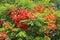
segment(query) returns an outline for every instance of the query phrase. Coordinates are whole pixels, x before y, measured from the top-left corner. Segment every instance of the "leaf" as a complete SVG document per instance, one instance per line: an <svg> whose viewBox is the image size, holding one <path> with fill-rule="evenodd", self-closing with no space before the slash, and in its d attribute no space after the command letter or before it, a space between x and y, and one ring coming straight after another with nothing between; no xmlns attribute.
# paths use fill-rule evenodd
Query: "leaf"
<svg viewBox="0 0 60 40"><path fill-rule="evenodd" d="M44 40L52 40L47 36L46 37L45 35Z"/></svg>
<svg viewBox="0 0 60 40"><path fill-rule="evenodd" d="M44 0L44 2L49 3L50 0Z"/></svg>
<svg viewBox="0 0 60 40"><path fill-rule="evenodd" d="M60 17L60 10L56 10L58 11L54 12L54 16L55 15L58 17Z"/></svg>
<svg viewBox="0 0 60 40"><path fill-rule="evenodd" d="M22 31L20 32L15 36L26 37L27 36L25 31Z"/></svg>
<svg viewBox="0 0 60 40"><path fill-rule="evenodd" d="M36 37L34 40L42 40L40 37Z"/></svg>
<svg viewBox="0 0 60 40"><path fill-rule="evenodd" d="M0 27L0 31L4 31L5 29L3 26L1 29Z"/></svg>

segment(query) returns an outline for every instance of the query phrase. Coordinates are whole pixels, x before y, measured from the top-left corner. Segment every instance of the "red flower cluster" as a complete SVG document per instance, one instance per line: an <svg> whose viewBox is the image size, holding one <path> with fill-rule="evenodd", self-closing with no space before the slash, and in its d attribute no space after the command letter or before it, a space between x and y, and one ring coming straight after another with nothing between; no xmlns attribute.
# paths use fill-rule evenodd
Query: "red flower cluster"
<svg viewBox="0 0 60 40"><path fill-rule="evenodd" d="M0 32L0 36L1 34L0 39L2 40L3 39L7 39L8 37L8 35L2 32Z"/></svg>
<svg viewBox="0 0 60 40"><path fill-rule="evenodd" d="M53 15L53 14L49 14L46 16L43 17L49 21L51 20L54 21L57 19L56 16Z"/></svg>
<svg viewBox="0 0 60 40"><path fill-rule="evenodd" d="M14 10L14 9L11 8L10 11L11 12L10 15L12 18L12 20L16 21L28 19L35 19L35 17L33 13L27 10L18 8Z"/></svg>
<svg viewBox="0 0 60 40"><path fill-rule="evenodd" d="M46 7L43 5L37 5L39 6L35 6L33 12L42 12L40 11L45 12L46 11Z"/></svg>
<svg viewBox="0 0 60 40"><path fill-rule="evenodd" d="M54 24L54 21L57 20L56 16L55 16L52 14L48 14L46 17L47 21L48 19L48 24L47 24L51 29L55 30L56 28L56 24ZM53 22L50 22L51 21Z"/></svg>
<svg viewBox="0 0 60 40"><path fill-rule="evenodd" d="M56 16L52 15L53 14L48 14L47 17L48 20L56 20Z"/></svg>
<svg viewBox="0 0 60 40"><path fill-rule="evenodd" d="M17 26L20 27L24 26L25 29L27 29L27 24L22 23L19 21L24 20L30 19L34 20L35 18L34 14L33 13L29 11L24 9L16 8L12 9L11 7L10 12L11 12L10 15L13 21L15 21Z"/></svg>
<svg viewBox="0 0 60 40"><path fill-rule="evenodd" d="M46 7L43 5L39 4L38 6L35 6L33 12L46 12ZM50 6L48 6L48 10L49 8L53 14L55 11L54 7Z"/></svg>
<svg viewBox="0 0 60 40"><path fill-rule="evenodd" d="M47 7L52 11L50 12L54 13L55 11L54 7L50 6Z"/></svg>
<svg viewBox="0 0 60 40"><path fill-rule="evenodd" d="M54 16L53 14L49 14L43 18L47 19L48 23L47 25L52 29L55 30L56 28L56 24L54 24L54 21L57 20L56 16ZM53 22L50 22L51 21Z"/></svg>
<svg viewBox="0 0 60 40"><path fill-rule="evenodd" d="M48 23L47 25L54 30L56 29L56 24L52 23Z"/></svg>

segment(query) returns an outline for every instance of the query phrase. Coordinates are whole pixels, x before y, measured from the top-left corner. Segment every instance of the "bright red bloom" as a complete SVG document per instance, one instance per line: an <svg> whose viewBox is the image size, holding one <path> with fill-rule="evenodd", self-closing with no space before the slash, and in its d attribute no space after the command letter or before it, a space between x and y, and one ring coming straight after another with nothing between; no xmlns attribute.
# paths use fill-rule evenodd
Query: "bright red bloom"
<svg viewBox="0 0 60 40"><path fill-rule="evenodd" d="M12 10L14 9L10 9L13 11L9 11L11 12L10 15L12 18L12 20L19 21L20 20L31 19L29 18L34 19L35 17L33 13L29 11L24 9L20 9L15 12L15 11Z"/></svg>
<svg viewBox="0 0 60 40"><path fill-rule="evenodd" d="M17 20L17 15L14 15L12 18L12 20Z"/></svg>
<svg viewBox="0 0 60 40"><path fill-rule="evenodd" d="M54 15L50 14L47 15L48 20L56 20L56 17Z"/></svg>
<svg viewBox="0 0 60 40"><path fill-rule="evenodd" d="M52 23L48 23L48 27L49 25L54 31L56 28L56 24Z"/></svg>
<svg viewBox="0 0 60 40"><path fill-rule="evenodd" d="M35 17L33 13L27 10L21 9L18 11L19 16L20 14L21 19L30 19L30 16L33 20L33 15Z"/></svg>
<svg viewBox="0 0 60 40"><path fill-rule="evenodd" d="M15 21L16 25L21 28L21 27L25 29L28 29L28 25L24 23L20 22L21 20L27 20L27 19L31 19L34 20L35 18L34 14L31 12L29 10L21 9L20 8L19 9L16 9L16 10L10 9L10 11L11 13L10 13L10 16L14 22ZM12 11L11 11L12 10Z"/></svg>

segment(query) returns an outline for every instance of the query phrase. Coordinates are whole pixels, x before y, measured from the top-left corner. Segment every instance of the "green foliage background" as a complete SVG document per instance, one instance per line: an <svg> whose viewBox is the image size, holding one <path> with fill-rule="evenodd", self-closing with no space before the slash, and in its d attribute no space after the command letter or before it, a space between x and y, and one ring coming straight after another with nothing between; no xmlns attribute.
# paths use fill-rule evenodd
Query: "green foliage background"
<svg viewBox="0 0 60 40"><path fill-rule="evenodd" d="M11 8L17 7L27 9L31 11L33 10L34 6L36 6L38 4L42 4L46 6L46 7L50 5L56 8L55 10L57 11L54 12L54 16L55 14L58 20L56 21L57 29L56 31L51 31L51 36L50 37L46 36L43 32L43 29L47 27L45 27L45 23L46 21L41 17L46 14L38 14L38 12L35 16L37 17L37 19L33 21L31 20L26 20L27 22L30 26L29 25L29 30L26 31L22 29L18 28L17 27L13 33L11 30L7 30L4 26L5 24L4 22L3 27L0 28L0 31L4 31L4 29L9 36L8 40L58 40L60 37L59 38L60 34L60 8L59 10L60 6L60 1L58 0L0 0L0 19L5 21L8 20L9 20L9 23L11 27L9 28L13 28L14 26L13 22L11 22L11 19L10 21L8 14L9 16L9 8L13 7ZM47 8L47 12L45 13L51 13ZM8 12L7 13L7 14L4 13ZM35 32L37 33L34 33Z"/></svg>

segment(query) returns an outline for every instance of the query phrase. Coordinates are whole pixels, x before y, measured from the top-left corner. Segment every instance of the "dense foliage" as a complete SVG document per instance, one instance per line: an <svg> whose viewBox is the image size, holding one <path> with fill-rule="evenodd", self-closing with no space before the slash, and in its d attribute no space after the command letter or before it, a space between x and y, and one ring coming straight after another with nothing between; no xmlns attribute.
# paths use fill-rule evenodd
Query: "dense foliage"
<svg viewBox="0 0 60 40"><path fill-rule="evenodd" d="M60 8L59 10L60 6L60 2L59 4L60 1L56 0L57 1L53 0L54 1L50 0L3 0L5 1L1 0L0 1L0 40L59 40L60 38Z"/></svg>

